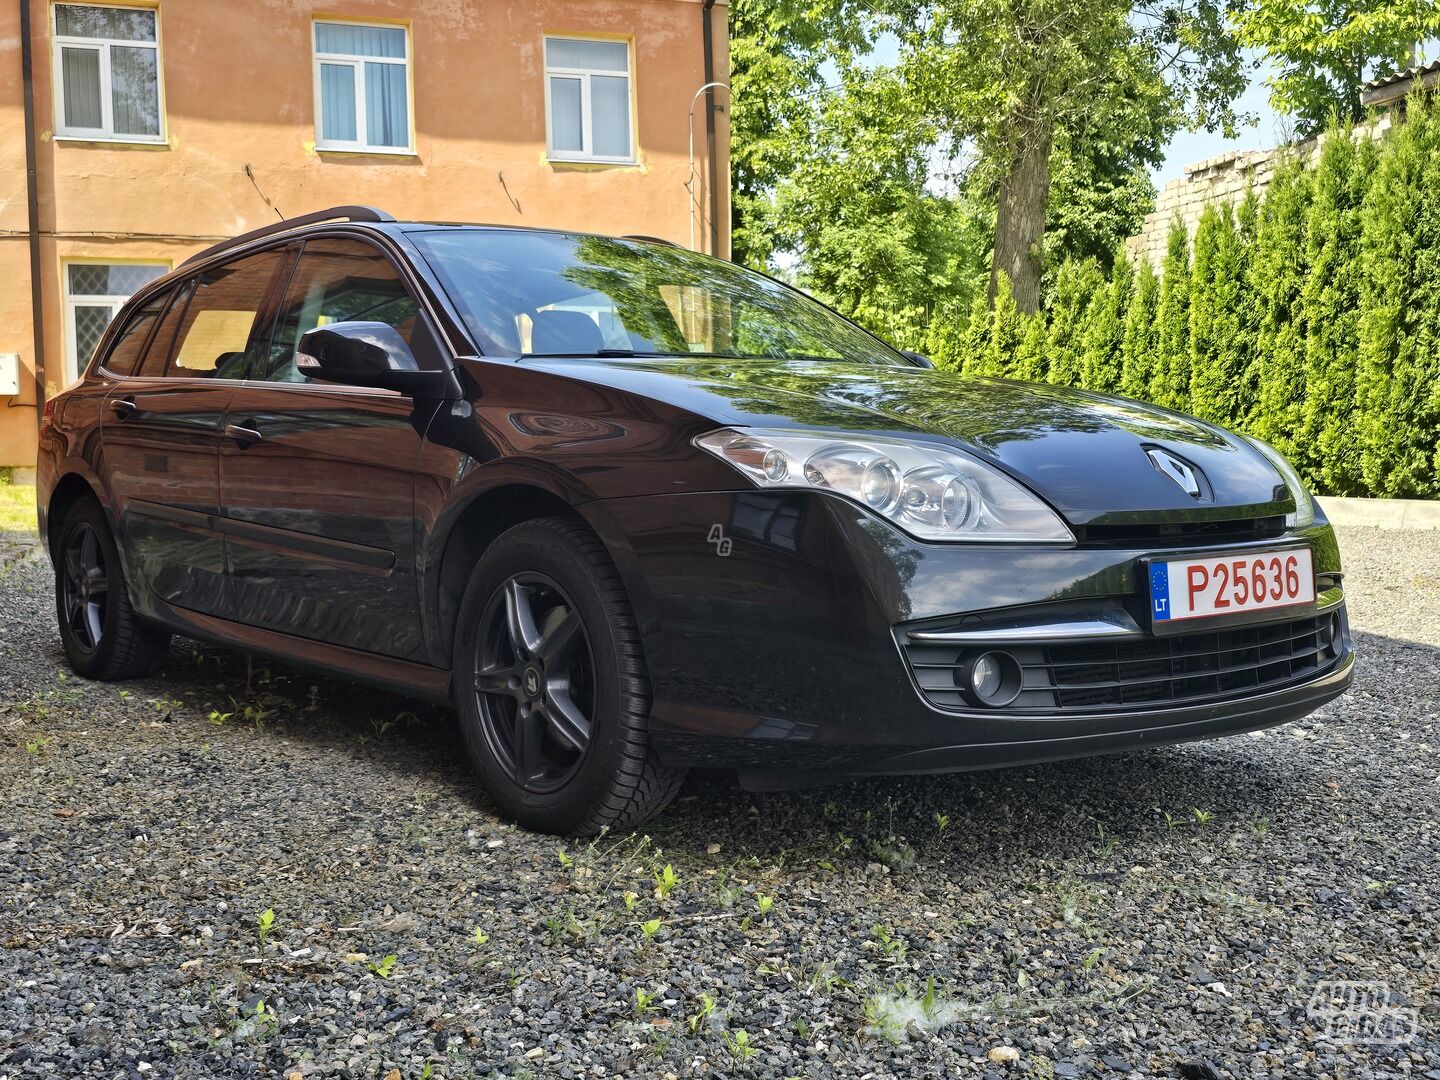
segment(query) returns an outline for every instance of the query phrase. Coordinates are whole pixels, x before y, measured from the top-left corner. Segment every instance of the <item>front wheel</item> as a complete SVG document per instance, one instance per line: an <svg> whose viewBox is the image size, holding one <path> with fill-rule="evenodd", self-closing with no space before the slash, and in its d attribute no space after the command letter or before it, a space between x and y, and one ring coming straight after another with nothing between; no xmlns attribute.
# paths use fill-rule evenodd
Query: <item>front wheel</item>
<svg viewBox="0 0 1440 1080"><path fill-rule="evenodd" d="M674 797L685 772L660 765L648 745L650 693L639 637L619 576L600 542L580 522L548 517L519 524L495 540L473 572L460 609L454 660L456 703L467 748L485 786L505 814L528 828L565 835L592 835L607 827L623 828L639 824L660 812Z"/></svg>
<svg viewBox="0 0 1440 1080"><path fill-rule="evenodd" d="M57 617L62 641L70 666L80 675L95 680L123 680L147 673L164 651L170 635L142 622L132 609L116 545L103 510L91 497L76 502L63 519L55 552Z"/></svg>

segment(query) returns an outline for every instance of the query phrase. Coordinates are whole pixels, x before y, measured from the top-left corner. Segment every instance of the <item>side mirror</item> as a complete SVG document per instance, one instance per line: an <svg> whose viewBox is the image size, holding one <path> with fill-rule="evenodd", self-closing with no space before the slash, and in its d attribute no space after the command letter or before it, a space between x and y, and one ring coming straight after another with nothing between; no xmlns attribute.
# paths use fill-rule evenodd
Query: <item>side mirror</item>
<svg viewBox="0 0 1440 1080"><path fill-rule="evenodd" d="M907 350L899 350L903 356L904 356L917 366L922 368L933 369L936 367L935 362L927 356L918 352Z"/></svg>
<svg viewBox="0 0 1440 1080"><path fill-rule="evenodd" d="M335 323L313 329L302 336L295 357L296 369L311 379L364 387L391 389L412 397L447 397L450 384L448 373L440 370L421 370L409 345L395 328L383 322L354 321Z"/></svg>

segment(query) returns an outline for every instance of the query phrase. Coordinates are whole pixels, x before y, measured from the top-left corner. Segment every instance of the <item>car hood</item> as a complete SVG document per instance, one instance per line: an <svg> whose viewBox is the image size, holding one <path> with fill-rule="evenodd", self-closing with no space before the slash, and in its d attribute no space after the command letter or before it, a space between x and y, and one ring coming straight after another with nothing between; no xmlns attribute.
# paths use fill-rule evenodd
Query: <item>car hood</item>
<svg viewBox="0 0 1440 1080"><path fill-rule="evenodd" d="M660 400L715 422L716 426L792 428L910 435L953 443L1021 479L1075 524L1176 520L1218 520L1284 514L1294 507L1279 471L1245 440L1210 424L1156 407L1066 387L962 376L946 371L827 360L605 359L523 361L524 365ZM1206 489L1198 500L1152 464L1149 449L1165 450L1201 472Z"/></svg>

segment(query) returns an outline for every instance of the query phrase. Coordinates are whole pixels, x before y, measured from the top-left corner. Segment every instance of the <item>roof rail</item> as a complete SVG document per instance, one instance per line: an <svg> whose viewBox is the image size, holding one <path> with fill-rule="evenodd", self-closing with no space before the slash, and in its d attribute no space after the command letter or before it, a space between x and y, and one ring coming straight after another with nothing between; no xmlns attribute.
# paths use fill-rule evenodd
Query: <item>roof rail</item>
<svg viewBox="0 0 1440 1080"><path fill-rule="evenodd" d="M651 243L672 247L679 247L679 245L672 241L658 237L640 234L625 234L620 239Z"/></svg>
<svg viewBox="0 0 1440 1080"><path fill-rule="evenodd" d="M360 205L342 205L285 219L220 242L204 249L184 261L182 267L236 246L302 226L330 221L392 222L396 220L392 215L372 207Z"/></svg>

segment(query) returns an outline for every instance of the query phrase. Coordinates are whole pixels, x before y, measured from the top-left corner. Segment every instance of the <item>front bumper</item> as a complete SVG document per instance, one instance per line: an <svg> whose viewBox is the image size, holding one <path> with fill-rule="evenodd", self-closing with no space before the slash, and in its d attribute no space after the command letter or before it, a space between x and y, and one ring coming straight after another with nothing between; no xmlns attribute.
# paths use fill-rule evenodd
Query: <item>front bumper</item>
<svg viewBox="0 0 1440 1080"><path fill-rule="evenodd" d="M747 491L655 496L590 503L582 509L617 561L639 621L652 685L652 743L670 763L743 769L754 774L797 772L832 774L916 773L985 768L1229 734L1296 720L1344 691L1353 677L1353 654L1338 583L1341 564L1333 532L1325 522L1284 539L1311 544L1317 577L1330 579L1327 597L1342 623L1341 640L1326 661L1284 685L1237 689L1199 702L1159 702L1076 710L939 708L921 692L896 638L905 628L982 622L1015 613L1069 612L1078 607L1134 611L1140 598L1142 560L1157 553L1155 547L1062 547L923 544L844 500L817 493ZM1239 552L1266 544L1222 547ZM1168 557L1190 549L1165 548Z"/></svg>

